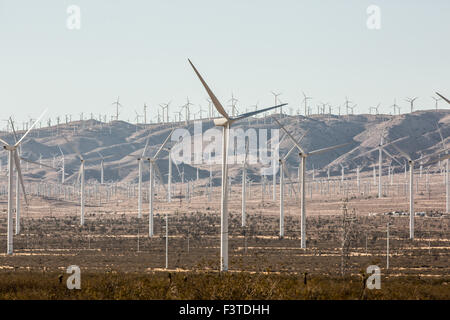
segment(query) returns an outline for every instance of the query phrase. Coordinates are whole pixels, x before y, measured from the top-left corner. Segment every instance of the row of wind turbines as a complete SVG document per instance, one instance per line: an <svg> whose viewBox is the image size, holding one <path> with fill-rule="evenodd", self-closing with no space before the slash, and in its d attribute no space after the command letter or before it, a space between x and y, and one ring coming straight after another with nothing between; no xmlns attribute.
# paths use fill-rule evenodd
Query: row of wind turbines
<svg viewBox="0 0 450 320"><path fill-rule="evenodd" d="M284 103L267 108L238 115L234 108L233 115L229 115L207 84L191 61L189 59L190 64L206 91L211 102L222 117L213 119L216 126L222 127L222 172L221 195L220 265L221 271L228 271L228 186L228 164L229 134L231 126L236 122L272 109L281 108L288 104ZM295 139L293 135L274 115L274 120L290 139L293 145L289 152L280 159L280 237L284 237L284 191L285 161L293 151L297 150L300 162L299 171L300 192L301 238L301 248L306 248L306 208L305 204L306 158L350 145L347 143L307 152L300 144L306 133L299 139ZM13 174L15 166L18 180L22 189L26 203L28 203L26 196L20 165L19 149L22 142L45 114L45 111L33 124L25 134L12 145L1 139L0 140L4 145L4 149L9 151L8 202L7 254L13 254L13 240L12 233L13 229L12 200ZM157 165L156 160L160 153L166 146L173 131L173 129L153 157L147 157L146 153L149 141L148 137L143 153L137 158L139 171L138 182L138 217L142 218L142 185L143 161L148 160L150 177L149 188L149 236L153 236L153 204L155 172L162 182L162 176ZM366 154L378 150L380 162L380 167L378 193L381 198L381 162L383 153L395 159L385 148L391 144L400 154L408 159L410 166L410 227L410 238L414 239L414 214L413 189L414 163L429 158L434 154L414 160L394 144L408 138L405 137L385 144L381 141L380 145ZM80 224L84 225L84 212L85 160L81 152L64 137L80 161L80 167L78 173L78 179L80 183ZM248 144L243 167L242 188L242 226L246 226L245 211L245 194ZM448 168L449 155L445 149L438 152L446 152L446 168L447 212L448 210ZM101 179L103 183L103 157L100 153L102 159L101 166ZM171 173L172 164L169 151L169 177ZM16 210L16 224L20 225L20 217ZM171 194L169 190L167 200L171 202ZM16 201L19 202L19 192L16 192ZM168 179L168 189L170 190L171 179ZM62 169L62 179L64 179L64 169ZM64 162L64 154L60 148L62 156ZM117 101L117 111L119 106L119 101ZM21 231L16 226L16 232ZM443 97L446 101L450 103L447 99Z"/></svg>

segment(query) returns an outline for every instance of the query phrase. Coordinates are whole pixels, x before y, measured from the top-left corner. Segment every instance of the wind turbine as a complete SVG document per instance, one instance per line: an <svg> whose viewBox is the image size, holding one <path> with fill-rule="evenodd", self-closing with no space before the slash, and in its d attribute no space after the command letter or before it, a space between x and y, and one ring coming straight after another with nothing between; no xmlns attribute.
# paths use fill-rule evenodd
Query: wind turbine
<svg viewBox="0 0 450 320"><path fill-rule="evenodd" d="M101 160L100 167L100 182L103 186L104 182L104 159L103 155L99 152L97 152L100 156Z"/></svg>
<svg viewBox="0 0 450 320"><path fill-rule="evenodd" d="M241 223L242 227L246 227L246 187L247 181L246 183L247 175L247 167L248 147L248 140L246 140L245 149L245 156L243 164L242 173L242 219Z"/></svg>
<svg viewBox="0 0 450 320"><path fill-rule="evenodd" d="M349 109L351 109L350 105L348 104L352 103L353 103L353 102L349 100L347 96L345 98L345 104L347 116L349 115Z"/></svg>
<svg viewBox="0 0 450 320"><path fill-rule="evenodd" d="M190 106L194 106L193 105L190 101L188 97L187 98L187 102L183 107L182 105L182 110L184 107L185 111L185 120L186 126L190 120L190 114L191 116L190 110Z"/></svg>
<svg viewBox="0 0 450 320"><path fill-rule="evenodd" d="M448 151L446 151L447 157L445 160L446 161L445 168L445 179L446 199L446 213L449 214L450 212L450 192L449 173L449 169L450 161L448 155ZM447 149L440 129L439 125L437 124L438 131L441 139L442 144L444 149Z"/></svg>
<svg viewBox="0 0 450 320"><path fill-rule="evenodd" d="M223 127L222 140L222 180L221 203L221 238L220 261L220 267L221 271L228 271L228 169L227 164L229 141L229 133L231 125L236 121L276 108L283 106L281 105L275 106L239 115L231 118L226 112L222 105L208 86L190 60L188 60L209 96L217 110L224 118L220 118L214 119L215 125Z"/></svg>
<svg viewBox="0 0 450 320"><path fill-rule="evenodd" d="M147 124L147 109L148 107L145 102L143 107L144 113L144 124Z"/></svg>
<svg viewBox="0 0 450 320"><path fill-rule="evenodd" d="M385 144L381 135L380 140L380 144L376 147L353 158L354 159L367 155L373 152L374 151L378 151L379 155L379 161L378 165L379 169L378 182L378 198L382 197L382 157L383 152L387 154L388 156L392 156L384 149L388 146L401 141L408 138L409 137L403 137ZM374 180L375 178L375 166L374 168Z"/></svg>
<svg viewBox="0 0 450 320"><path fill-rule="evenodd" d="M19 173L17 169L16 170L16 228L15 233L16 235L20 234L20 190L18 180L19 182ZM11 117L9 119L11 126L11 127L16 144L18 140L18 138L15 130L14 123ZM20 159L20 155L21 149L19 145L16 152L18 153Z"/></svg>
<svg viewBox="0 0 450 320"><path fill-rule="evenodd" d="M435 109L437 112L438 108L438 102L442 100L442 98L437 98L433 96L431 97L434 101L435 99Z"/></svg>
<svg viewBox="0 0 450 320"><path fill-rule="evenodd" d="M273 91L271 91L271 92L274 97L274 105L277 105L278 103L278 96L279 96L283 93L277 93ZM283 114L282 107L280 107L280 112L281 116Z"/></svg>
<svg viewBox="0 0 450 320"><path fill-rule="evenodd" d="M28 201L27 199L21 170L20 161L17 150L20 145L29 133L45 114L47 110L46 109L43 113L29 129L15 144L11 145L2 139L0 137L0 141L3 145L3 149L9 152L8 161L8 205L7 228L7 254L10 255L13 253L13 202L13 177L14 173L13 170L15 165L18 175L18 183L20 183L26 204L28 205ZM16 197L19 197L19 194L16 194Z"/></svg>
<svg viewBox="0 0 450 320"><path fill-rule="evenodd" d="M147 159L149 162L149 175L150 173L149 180L149 237L153 237L154 232L153 209L154 197L155 175L155 170L162 182L163 179L156 161L160 153L168 142L174 130L172 130L167 137L163 143L157 151L153 157L148 157ZM165 190L166 188L163 182L162 184Z"/></svg>
<svg viewBox="0 0 450 320"><path fill-rule="evenodd" d="M370 114L373 108L375 111L375 115L378 115L379 113L379 108L381 104L379 102L376 107L374 106L375 107L370 107Z"/></svg>
<svg viewBox="0 0 450 320"><path fill-rule="evenodd" d="M140 157L137 158L138 164L138 219L142 218L142 161L147 149L150 137L150 134L149 134L143 151Z"/></svg>
<svg viewBox="0 0 450 320"><path fill-rule="evenodd" d="M300 171L301 175L300 180L301 178L301 185L300 183L301 189L301 248L306 248L306 219L305 196L305 177L306 161L307 157L333 150L339 148L349 145L349 143L334 146L316 150L309 152L305 152L302 148L299 143L283 125L275 118L273 118L287 135L288 135L297 148L299 152L299 156L301 157L301 167Z"/></svg>
<svg viewBox="0 0 450 320"><path fill-rule="evenodd" d="M396 99L394 99L394 104L389 107L393 107L393 114L394 116L396 111L398 108L398 114L400 114L400 109L398 105L396 103Z"/></svg>
<svg viewBox="0 0 450 320"><path fill-rule="evenodd" d="M292 187L294 185L293 184L289 177L288 173L286 171L286 161L292 152L296 147L296 145L294 145L288 152L284 157L279 159L280 167L280 225L279 236L281 239L284 238L284 192L284 179L285 175L287 176L291 184ZM306 134L308 132L306 131L302 136L299 141L301 142ZM296 192L294 187L294 192Z"/></svg>
<svg viewBox="0 0 450 320"><path fill-rule="evenodd" d="M231 102L231 107L232 109L231 114L232 112L232 117L234 117L238 114L238 110L236 106L236 104L239 100L235 98L233 93L232 91L231 97L232 98L227 101L227 102Z"/></svg>
<svg viewBox="0 0 450 320"><path fill-rule="evenodd" d="M305 98L301 101L304 102L305 117L309 116L308 115L308 110L307 101L311 99L312 99L312 97L306 96L306 95L303 91L302 93L304 97Z"/></svg>
<svg viewBox="0 0 450 320"><path fill-rule="evenodd" d="M78 178L77 181L80 181L80 225L82 226L84 225L85 207L85 199L84 195L85 191L85 160L81 153L75 145L71 144L65 136L63 134L63 137L66 141L68 145L69 148L76 154L80 161L80 166L78 174Z"/></svg>
<svg viewBox="0 0 450 320"><path fill-rule="evenodd" d="M414 209L414 166L415 162L420 161L421 161L434 155L439 152L443 152L440 149L439 151L429 155L421 157L415 160L414 160L406 153L394 144L391 145L403 156L408 160L410 170L409 171L409 196L410 204L409 202L410 220L410 239L413 240L414 238L414 218L415 214Z"/></svg>
<svg viewBox="0 0 450 320"><path fill-rule="evenodd" d="M415 100L419 99L417 98L419 97L416 97L412 98L406 98L405 101L410 103L410 107L411 113L413 112L414 104Z"/></svg>
<svg viewBox="0 0 450 320"><path fill-rule="evenodd" d="M119 101L119 97L118 95L117 101L116 101L111 104L116 106L116 119L118 122L119 116L119 106L122 107L123 107L121 103Z"/></svg>

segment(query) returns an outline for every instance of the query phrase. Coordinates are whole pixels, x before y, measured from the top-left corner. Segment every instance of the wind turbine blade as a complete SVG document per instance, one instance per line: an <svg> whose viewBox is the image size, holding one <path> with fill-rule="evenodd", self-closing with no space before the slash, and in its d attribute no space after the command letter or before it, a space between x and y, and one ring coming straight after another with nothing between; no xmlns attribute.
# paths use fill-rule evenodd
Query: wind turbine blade
<svg viewBox="0 0 450 320"><path fill-rule="evenodd" d="M62 150L58 144L58 149L59 147L60 152L64 158L64 154Z"/></svg>
<svg viewBox="0 0 450 320"><path fill-rule="evenodd" d="M172 161L175 165L179 175L179 176L181 180L181 173L177 164L175 161Z"/></svg>
<svg viewBox="0 0 450 320"><path fill-rule="evenodd" d="M360 157L362 157L375 151L377 151L381 148L380 147L384 149L386 147L393 144L404 140L408 138L409 138L409 136L405 136L405 137L400 138L390 142L382 145L383 146L378 146L363 153L359 155L358 155L351 159L352 160L356 159Z"/></svg>
<svg viewBox="0 0 450 320"><path fill-rule="evenodd" d="M277 108L287 105L287 103L285 103L278 105L274 106L259 110L246 113L240 115L235 118L232 119L234 120L238 120L246 118L257 114L271 110Z"/></svg>
<svg viewBox="0 0 450 320"><path fill-rule="evenodd" d="M286 160L294 149L298 147L295 144L288 152L283 159L283 161ZM306 135L309 130L307 130L301 137L299 141L300 144L301 142Z"/></svg>
<svg viewBox="0 0 450 320"><path fill-rule="evenodd" d="M153 158L154 159L156 159L157 158L159 154L168 142L170 138L174 131L174 129L172 129L172 130L163 143L155 154Z"/></svg>
<svg viewBox="0 0 450 320"><path fill-rule="evenodd" d="M9 144L4 140L0 138L0 142L1 142L6 145L8 146Z"/></svg>
<svg viewBox="0 0 450 320"><path fill-rule="evenodd" d="M157 161L153 161L153 165L157 174L161 180L161 183L165 191L167 192L167 189L164 183L164 180L162 175L156 162Z"/></svg>
<svg viewBox="0 0 450 320"><path fill-rule="evenodd" d="M192 67L200 80L211 99L218 112L224 117L228 120L230 118L221 104L209 87L204 80L191 61L188 59L189 62Z"/></svg>
<svg viewBox="0 0 450 320"><path fill-rule="evenodd" d="M396 159L387 151L383 148L383 152L393 160L399 164L401 166L403 166L403 164L401 163Z"/></svg>
<svg viewBox="0 0 450 320"><path fill-rule="evenodd" d="M285 133L289 136L292 141L297 147L302 154L306 154L306 153L301 147L297 141L295 139L287 130L275 117L272 117L277 123Z"/></svg>
<svg viewBox="0 0 450 320"><path fill-rule="evenodd" d="M100 157L103 161L104 159L103 155L99 152L97 150L97 152L100 156Z"/></svg>
<svg viewBox="0 0 450 320"><path fill-rule="evenodd" d="M412 161L411 157L407 154L394 144L392 144L393 149L394 148L401 154L410 161Z"/></svg>
<svg viewBox="0 0 450 320"><path fill-rule="evenodd" d="M68 144L68 146L73 152L77 154L80 160L84 160L84 159L78 149L75 145L71 145L71 142L67 139L65 135L62 135L65 140Z"/></svg>
<svg viewBox="0 0 450 320"><path fill-rule="evenodd" d="M448 103L450 104L450 100L446 98L442 95L437 92L436 93L436 94Z"/></svg>
<svg viewBox="0 0 450 320"><path fill-rule="evenodd" d="M345 146L350 145L350 143L344 143L346 144L342 144L334 146L321 149L316 150L308 153L308 156L314 155L322 153L336 149L341 148Z"/></svg>
<svg viewBox="0 0 450 320"><path fill-rule="evenodd" d="M82 171L83 169L83 163L81 163L79 170L77 179L78 183L80 183Z"/></svg>
<svg viewBox="0 0 450 320"><path fill-rule="evenodd" d="M24 184L23 179L22 173L21 171L20 162L19 158L17 154L17 149L13 151L14 153L14 159L16 170L17 170L19 179L24 197L26 203L28 206L28 202L27 198ZM16 196L18 196L17 194Z"/></svg>
<svg viewBox="0 0 450 320"><path fill-rule="evenodd" d="M288 180L291 185L294 185L294 183L291 179L287 171L287 169L285 165L281 166L283 167L283 171L285 175L285 176ZM297 193L296 188L292 188L293 192L294 190L295 198L297 198ZM295 145L294 148L296 147Z"/></svg>
<svg viewBox="0 0 450 320"><path fill-rule="evenodd" d="M430 154L423 156L416 160L417 161L423 161L421 160L426 159L434 156L440 153L445 152L448 150L446 149L443 149L436 151Z"/></svg>
<svg viewBox="0 0 450 320"><path fill-rule="evenodd" d="M406 136L395 140L382 145L383 148L395 143L402 141L410 137L408 136Z"/></svg>
<svg viewBox="0 0 450 320"><path fill-rule="evenodd" d="M147 138L145 146L141 156L142 159L145 155L146 151L148 147L150 136L152 134L149 134Z"/></svg>
<svg viewBox="0 0 450 320"><path fill-rule="evenodd" d="M28 158L18 157L22 160L26 162L34 164L40 166L46 167L51 169L56 170L56 169L50 166L40 163L38 163L34 161L27 159Z"/></svg>
<svg viewBox="0 0 450 320"><path fill-rule="evenodd" d="M447 155L446 155L440 158L441 159L436 159L436 160L425 163L424 166L426 166L431 165L443 160L450 159L450 154L449 154Z"/></svg>
<svg viewBox="0 0 450 320"><path fill-rule="evenodd" d="M12 128L15 140L16 143L18 140L18 139L14 126L13 122L11 117L10 116L9 121L10 123Z"/></svg>
<svg viewBox="0 0 450 320"><path fill-rule="evenodd" d="M437 123L437 128L440 136L443 147L443 148L447 148L446 147L441 131L439 126Z"/></svg>
<svg viewBox="0 0 450 320"><path fill-rule="evenodd" d="M248 163L247 162L248 157L249 145L249 140L246 140L245 143L245 151L244 164Z"/></svg>
<svg viewBox="0 0 450 320"><path fill-rule="evenodd" d="M40 121L47 111L47 108L41 115L33 124L28 130L22 137L18 142L16 142L15 146L17 147L26 137L38 122Z"/></svg>
<svg viewBox="0 0 450 320"><path fill-rule="evenodd" d="M371 149L359 155L358 155L351 159L352 160L356 159L360 157L362 157L371 153L375 151L379 150L379 145L378 147Z"/></svg>
<svg viewBox="0 0 450 320"><path fill-rule="evenodd" d="M283 158L283 161L285 161L289 156L294 149L298 147L295 145L294 145Z"/></svg>

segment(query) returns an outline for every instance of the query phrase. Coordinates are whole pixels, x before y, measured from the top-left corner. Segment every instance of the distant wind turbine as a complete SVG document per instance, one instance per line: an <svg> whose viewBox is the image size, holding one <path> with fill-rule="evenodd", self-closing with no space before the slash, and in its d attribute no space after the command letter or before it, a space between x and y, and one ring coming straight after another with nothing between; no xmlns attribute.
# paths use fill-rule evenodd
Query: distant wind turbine
<svg viewBox="0 0 450 320"><path fill-rule="evenodd" d="M349 145L349 143L334 146L307 152L301 147L299 143L283 125L275 118L273 118L284 132L288 135L297 148L299 152L299 156L301 157L301 167L300 171L301 177L300 176L301 184L301 197L300 195L301 203L301 248L306 248L306 218L305 195L305 177L306 161L307 157L322 153L343 147Z"/></svg>

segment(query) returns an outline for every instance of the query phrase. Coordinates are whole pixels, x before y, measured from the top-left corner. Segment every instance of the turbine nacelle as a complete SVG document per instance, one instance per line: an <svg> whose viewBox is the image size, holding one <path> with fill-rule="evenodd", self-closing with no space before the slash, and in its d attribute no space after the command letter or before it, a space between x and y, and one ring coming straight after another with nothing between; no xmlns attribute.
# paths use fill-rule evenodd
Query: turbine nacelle
<svg viewBox="0 0 450 320"><path fill-rule="evenodd" d="M217 118L213 120L214 124L217 126L223 126L223 127L229 124L230 126L232 122L234 122L233 120L225 118Z"/></svg>

